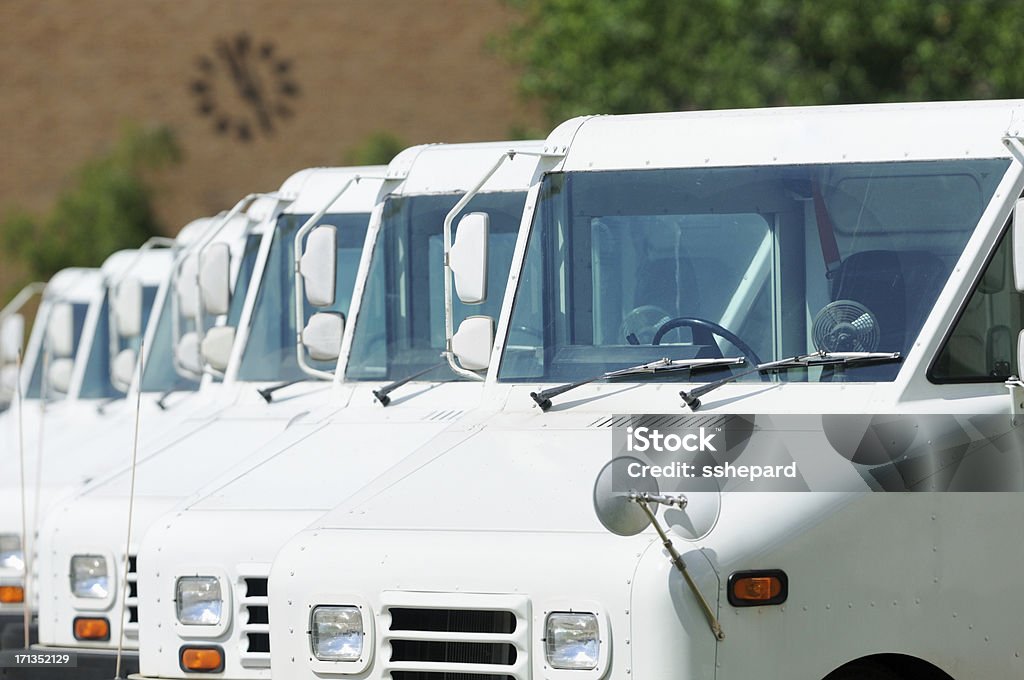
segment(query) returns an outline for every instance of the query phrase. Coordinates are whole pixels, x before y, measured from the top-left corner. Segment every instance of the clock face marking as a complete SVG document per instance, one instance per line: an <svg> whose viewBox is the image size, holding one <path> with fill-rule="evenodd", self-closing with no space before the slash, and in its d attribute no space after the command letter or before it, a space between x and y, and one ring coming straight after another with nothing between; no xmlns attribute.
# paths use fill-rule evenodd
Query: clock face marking
<svg viewBox="0 0 1024 680"><path fill-rule="evenodd" d="M293 75L293 62L289 59L279 56L275 45L269 41L262 41L257 46L248 34L240 33L232 37L216 39L211 52L200 56L196 61L196 73L189 86L199 114L212 120L214 129L219 134L232 136L242 142L251 141L257 133L270 137L276 130L276 126L294 115L293 103L300 96L300 89Z"/></svg>

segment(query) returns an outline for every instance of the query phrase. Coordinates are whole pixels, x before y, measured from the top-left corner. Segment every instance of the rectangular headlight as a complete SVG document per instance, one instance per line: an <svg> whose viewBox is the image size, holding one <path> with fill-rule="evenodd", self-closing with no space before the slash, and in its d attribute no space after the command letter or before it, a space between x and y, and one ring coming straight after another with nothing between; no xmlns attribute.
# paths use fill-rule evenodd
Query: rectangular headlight
<svg viewBox="0 0 1024 680"><path fill-rule="evenodd" d="M176 608L178 621L186 625L218 625L221 621L223 605L223 600L220 583L216 577L204 576L178 578L176 585Z"/></svg>
<svg viewBox="0 0 1024 680"><path fill-rule="evenodd" d="M24 556L21 547L21 543L20 536L16 534L0 534L0 568L4 568L18 570L24 570Z"/></svg>
<svg viewBox="0 0 1024 680"><path fill-rule="evenodd" d="M102 599L107 598L110 592L109 576L105 557L98 555L73 555L70 562L70 583L72 592L75 597L91 599Z"/></svg>
<svg viewBox="0 0 1024 680"><path fill-rule="evenodd" d="M597 667L599 657L600 643L597 617L591 613L554 612L548 615L546 623L545 647L547 662L555 669L591 670Z"/></svg>
<svg viewBox="0 0 1024 680"><path fill-rule="evenodd" d="M362 614L358 608L353 606L318 606L313 610L311 624L311 640L312 652L317 659L329 661L355 661L362 658L364 634Z"/></svg>

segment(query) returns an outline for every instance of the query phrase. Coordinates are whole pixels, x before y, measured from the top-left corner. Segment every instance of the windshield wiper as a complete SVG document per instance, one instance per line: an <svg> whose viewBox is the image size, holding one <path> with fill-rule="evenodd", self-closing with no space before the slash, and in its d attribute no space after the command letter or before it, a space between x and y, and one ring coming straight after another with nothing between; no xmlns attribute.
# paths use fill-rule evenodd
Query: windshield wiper
<svg viewBox="0 0 1024 680"><path fill-rule="evenodd" d="M100 415L105 415L106 407L113 403L125 398L125 396L121 396L111 397L100 402L96 407L96 412Z"/></svg>
<svg viewBox="0 0 1024 680"><path fill-rule="evenodd" d="M380 404L384 407L388 406L391 401L388 394L394 390L414 380L443 366L447 365L447 359L404 378L392 382L384 386L377 390L373 390L373 394Z"/></svg>
<svg viewBox="0 0 1024 680"><path fill-rule="evenodd" d="M302 381L297 379L283 382L261 389L256 390L258 393L268 404L272 402L272 396L276 391Z"/></svg>
<svg viewBox="0 0 1024 680"><path fill-rule="evenodd" d="M166 399L173 393L184 390L191 385L195 384L194 381L179 379L169 388L161 394L155 403L162 410L167 410Z"/></svg>
<svg viewBox="0 0 1024 680"><path fill-rule="evenodd" d="M695 388L689 392L681 391L680 396L693 412L702 406L700 397L722 386L745 376L762 372L800 367L823 366L844 366L868 363L881 363L901 360L901 354L897 352L830 352L823 350L817 352L764 363L750 369Z"/></svg>
<svg viewBox="0 0 1024 680"><path fill-rule="evenodd" d="M604 373L587 379L550 388L536 392L531 392L530 396L542 411L547 411L552 405L551 398L565 393L576 388L599 380L686 370L690 371L701 369L743 364L747 360L743 357L724 357L720 358L672 360L668 358L664 358L648 363Z"/></svg>

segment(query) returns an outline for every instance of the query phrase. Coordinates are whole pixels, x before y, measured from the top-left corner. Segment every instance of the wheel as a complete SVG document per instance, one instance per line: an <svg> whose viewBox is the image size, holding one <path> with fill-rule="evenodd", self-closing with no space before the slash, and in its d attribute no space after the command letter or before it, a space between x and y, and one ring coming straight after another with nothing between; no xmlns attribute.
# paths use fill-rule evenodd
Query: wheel
<svg viewBox="0 0 1024 680"><path fill-rule="evenodd" d="M870 661L863 661L847 665L836 670L829 674L824 680L907 680L905 677L878 663Z"/></svg>
<svg viewBox="0 0 1024 680"><path fill-rule="evenodd" d="M744 341L731 331L718 324L708 320L695 317L678 317L662 323L655 333L651 345L659 345L664 336L673 329L681 327L689 327L697 331L703 331L709 335L714 334L726 339L744 353L748 361L756 365L763 363L754 350ZM718 356L722 356L720 349Z"/></svg>

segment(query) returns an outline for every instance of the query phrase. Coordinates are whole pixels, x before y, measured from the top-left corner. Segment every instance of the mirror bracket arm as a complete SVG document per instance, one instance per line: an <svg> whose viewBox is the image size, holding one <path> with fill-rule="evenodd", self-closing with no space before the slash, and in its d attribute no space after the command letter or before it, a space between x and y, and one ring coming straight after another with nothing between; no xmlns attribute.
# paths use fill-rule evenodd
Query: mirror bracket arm
<svg viewBox="0 0 1024 680"><path fill-rule="evenodd" d="M640 506L647 515L659 536L665 549L669 553L672 563L682 575L700 606L712 632L718 641L725 640L725 634L715 614L690 574L682 557L663 528L658 521L656 516L649 506L648 500L641 496L632 496L631 499Z"/></svg>

